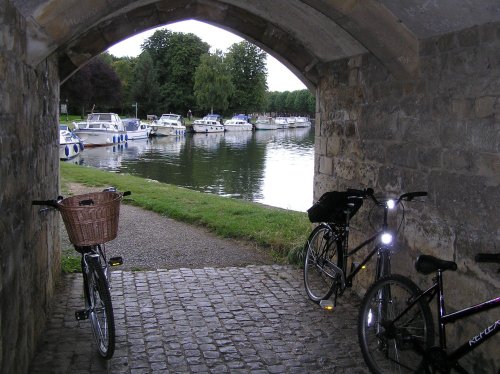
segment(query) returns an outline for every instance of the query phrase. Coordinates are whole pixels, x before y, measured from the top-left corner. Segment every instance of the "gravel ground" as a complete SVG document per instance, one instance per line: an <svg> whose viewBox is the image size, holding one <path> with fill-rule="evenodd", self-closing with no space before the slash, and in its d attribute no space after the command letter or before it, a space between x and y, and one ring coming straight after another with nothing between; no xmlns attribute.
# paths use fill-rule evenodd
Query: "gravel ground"
<svg viewBox="0 0 500 374"><path fill-rule="evenodd" d="M272 264L274 260L266 251L252 244L231 239L222 239L202 228L179 222L152 212L136 207L122 204L120 210L120 217L118 237L106 245L108 257L117 256L123 256L124 264L119 270L145 270L164 269L242 266ZM96 187L92 188L72 183L69 187L72 194L78 194L99 191ZM64 224L61 223L61 237L63 249L72 245L68 241Z"/></svg>

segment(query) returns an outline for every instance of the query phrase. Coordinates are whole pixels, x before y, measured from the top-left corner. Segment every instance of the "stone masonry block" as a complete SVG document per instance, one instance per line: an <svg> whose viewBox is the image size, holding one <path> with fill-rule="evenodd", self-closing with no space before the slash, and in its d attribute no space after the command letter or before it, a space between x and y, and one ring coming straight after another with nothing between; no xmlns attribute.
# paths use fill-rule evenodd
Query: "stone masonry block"
<svg viewBox="0 0 500 374"><path fill-rule="evenodd" d="M500 185L500 153L475 153L471 155L472 170L479 175L491 177L494 181L496 180L497 185Z"/></svg>
<svg viewBox="0 0 500 374"><path fill-rule="evenodd" d="M500 152L500 123L496 122L494 118L490 117L490 118L475 121L467 123L467 137L466 139L468 148L484 152Z"/></svg>
<svg viewBox="0 0 500 374"><path fill-rule="evenodd" d="M411 143L395 143L397 144L392 144L387 147L386 154L387 159L393 164L409 168L416 169L418 164L418 160L416 148L416 145Z"/></svg>
<svg viewBox="0 0 500 374"><path fill-rule="evenodd" d="M334 170L336 178L340 178L347 181L352 181L356 175L357 168L355 163L351 160L346 159L334 158Z"/></svg>
<svg viewBox="0 0 500 374"><path fill-rule="evenodd" d="M326 155L327 153L327 148L328 138L320 137L315 137L315 154L318 155Z"/></svg>
<svg viewBox="0 0 500 374"><path fill-rule="evenodd" d="M476 99L474 104L474 108L475 116L478 118L485 118L493 115L494 111L495 105L497 98L493 96L485 96Z"/></svg>
<svg viewBox="0 0 500 374"><path fill-rule="evenodd" d="M469 118L473 110L473 104L474 104L472 100L465 98L458 98L452 100L452 113L460 120Z"/></svg>
<svg viewBox="0 0 500 374"><path fill-rule="evenodd" d="M329 156L336 156L340 154L341 148L341 141L339 136L332 136L328 138L327 137L326 142L327 146L326 155Z"/></svg>
<svg viewBox="0 0 500 374"><path fill-rule="evenodd" d="M360 68L362 65L363 60L363 56L362 55L358 55L358 56L351 57L348 61L348 67L351 68Z"/></svg>
<svg viewBox="0 0 500 374"><path fill-rule="evenodd" d="M478 45L480 40L480 35L479 30L477 27L473 27L462 31L457 34L458 43L460 47L464 48L471 47Z"/></svg>
<svg viewBox="0 0 500 374"><path fill-rule="evenodd" d="M456 48L456 35L452 33L453 34L447 34L442 36L437 39L437 47L440 53L445 52L452 50Z"/></svg>
<svg viewBox="0 0 500 374"><path fill-rule="evenodd" d="M462 150L444 150L442 154L443 162L443 167L448 170L462 172L471 170L472 162L471 155L469 152Z"/></svg>
<svg viewBox="0 0 500 374"><path fill-rule="evenodd" d="M418 161L420 165L421 169L425 170L426 169L433 169L442 167L442 152L443 152L442 148L422 147L418 147Z"/></svg>
<svg viewBox="0 0 500 374"><path fill-rule="evenodd" d="M333 159L330 157L320 157L319 162L319 173L322 174L330 175L330 177L333 173Z"/></svg>
<svg viewBox="0 0 500 374"><path fill-rule="evenodd" d="M380 142L376 141L366 140L362 142L362 150L364 154L364 160L374 161L380 163L385 163L386 158L385 155L385 145Z"/></svg>
<svg viewBox="0 0 500 374"><path fill-rule="evenodd" d="M467 129L468 125L467 121L460 121L449 119L442 119L439 123L439 141L442 146L447 148L456 149L466 149L467 140Z"/></svg>
<svg viewBox="0 0 500 374"><path fill-rule="evenodd" d="M359 70L357 69L351 69L349 72L349 86L355 86L358 84L359 78Z"/></svg>

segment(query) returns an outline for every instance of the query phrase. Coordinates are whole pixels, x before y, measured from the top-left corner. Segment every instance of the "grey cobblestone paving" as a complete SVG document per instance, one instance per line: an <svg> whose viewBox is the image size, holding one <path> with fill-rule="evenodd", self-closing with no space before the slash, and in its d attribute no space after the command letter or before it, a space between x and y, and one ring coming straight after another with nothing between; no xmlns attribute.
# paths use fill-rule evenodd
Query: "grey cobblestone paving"
<svg viewBox="0 0 500 374"><path fill-rule="evenodd" d="M74 311L83 307L81 274L65 275L58 289L43 341L32 363L30 373L127 373L131 374L154 373L368 373L357 344L356 325L358 297L345 294L334 312L326 312L308 300L303 288L301 270L291 266L273 265L191 269L186 268L138 272L116 271L112 273L112 292L117 334L116 353L110 361L104 361L98 357L88 321L77 322L74 318Z"/></svg>

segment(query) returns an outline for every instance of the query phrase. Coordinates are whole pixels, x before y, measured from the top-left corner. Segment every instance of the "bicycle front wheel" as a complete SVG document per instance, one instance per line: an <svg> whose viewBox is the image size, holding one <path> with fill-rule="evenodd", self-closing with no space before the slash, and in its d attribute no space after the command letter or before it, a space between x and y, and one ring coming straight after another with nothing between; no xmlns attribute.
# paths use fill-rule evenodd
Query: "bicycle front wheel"
<svg viewBox="0 0 500 374"><path fill-rule="evenodd" d="M89 318L100 355L105 359L109 359L113 356L115 348L115 328L113 311L109 286L102 267L98 259L94 257L89 257L88 272L84 278L86 294L86 303Z"/></svg>
<svg viewBox="0 0 500 374"><path fill-rule="evenodd" d="M308 296L311 300L317 303L330 297L335 290L337 284L340 276L335 270L334 265L341 269L342 265L342 258L341 247L336 235L329 226L325 224L321 224L314 229L307 240L305 250L306 254L304 262L303 272L305 288Z"/></svg>
<svg viewBox="0 0 500 374"><path fill-rule="evenodd" d="M415 373L423 361L423 352L432 346L434 338L434 328L431 312L427 301L423 298L411 305L421 293L420 289L408 278L398 275L392 275L380 279L369 288L362 301L358 322L358 337L362 353L366 363L373 373Z"/></svg>

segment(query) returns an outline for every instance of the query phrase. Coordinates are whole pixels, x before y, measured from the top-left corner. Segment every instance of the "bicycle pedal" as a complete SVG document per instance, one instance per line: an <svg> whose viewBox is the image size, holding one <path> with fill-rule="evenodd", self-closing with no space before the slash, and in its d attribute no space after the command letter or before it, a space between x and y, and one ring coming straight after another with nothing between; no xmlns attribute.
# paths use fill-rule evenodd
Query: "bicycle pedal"
<svg viewBox="0 0 500 374"><path fill-rule="evenodd" d="M334 305L332 301L330 300L321 300L319 304L322 309L329 311L333 311L334 309Z"/></svg>
<svg viewBox="0 0 500 374"><path fill-rule="evenodd" d="M108 264L111 266L116 266L123 265L123 258L121 256L117 256L109 259Z"/></svg>
<svg viewBox="0 0 500 374"><path fill-rule="evenodd" d="M79 320L84 320L88 319L88 311L86 310L79 310L75 312L75 316L76 320L81 321Z"/></svg>

